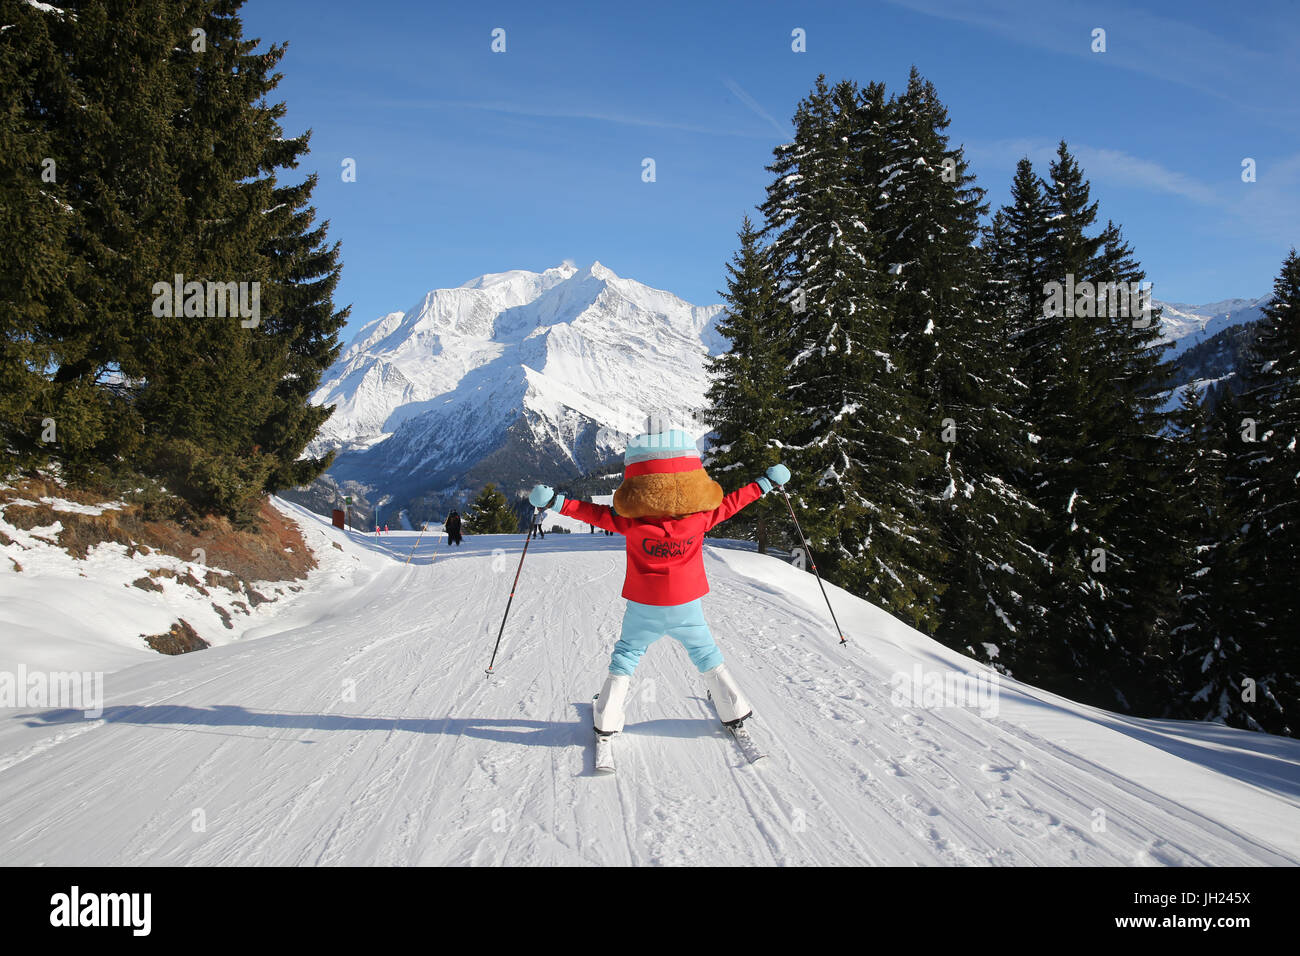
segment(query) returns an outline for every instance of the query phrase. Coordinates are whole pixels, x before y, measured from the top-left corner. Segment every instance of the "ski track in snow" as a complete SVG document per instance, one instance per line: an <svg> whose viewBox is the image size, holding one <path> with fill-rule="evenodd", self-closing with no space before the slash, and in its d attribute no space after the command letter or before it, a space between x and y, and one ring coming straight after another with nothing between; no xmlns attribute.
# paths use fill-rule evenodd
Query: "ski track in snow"
<svg viewBox="0 0 1300 956"><path fill-rule="evenodd" d="M1183 776L1138 780L1034 731L1031 714L1044 707L1071 714L1085 733L1095 712L1009 681L1002 690L1032 704L989 717L958 707L904 708L891 703L891 675L918 660L937 669L956 657L873 608L830 588L852 643L840 648L812 579L773 559L719 547L708 548L706 616L757 715L749 726L768 759L750 767L713 717L686 652L667 637L650 648L634 681L626 732L615 739L616 775L594 775L590 707L621 623L622 538L554 534L530 547L492 678L485 674L522 543L518 537L467 538L462 550L424 547L409 565L401 564L416 534L353 539L339 532L346 547L390 554L395 560L320 606L320 618L265 637L131 667L105 676L106 708L98 721L59 711L12 711L0 724L0 857L10 864L119 865L666 865L699 864L790 865L1293 865L1300 861L1296 786L1268 789L1196 764ZM1269 832L1228 812L1243 793L1262 807ZM1208 774L1226 811L1212 814L1189 796ZM1300 744L1282 741L1269 751L1293 778ZM1150 747L1135 736L1109 746Z"/></svg>

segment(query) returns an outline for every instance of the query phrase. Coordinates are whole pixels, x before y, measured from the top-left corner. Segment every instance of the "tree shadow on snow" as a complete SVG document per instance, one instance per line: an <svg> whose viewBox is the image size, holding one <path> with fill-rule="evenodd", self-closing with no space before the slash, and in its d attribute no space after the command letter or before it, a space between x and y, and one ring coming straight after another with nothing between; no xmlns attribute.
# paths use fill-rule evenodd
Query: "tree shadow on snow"
<svg viewBox="0 0 1300 956"><path fill-rule="evenodd" d="M395 731L456 737L461 736L519 745L549 747L564 747L587 741L583 730L590 734L590 713L584 726L569 722L481 717L395 717L364 715L262 712L235 705L199 707L185 705L109 706L98 719L110 724L153 726L177 730L196 730L202 728L260 728L295 731ZM80 723L87 720L82 711L65 709L26 715L26 726L35 727ZM276 740L284 739L283 735L244 735Z"/></svg>

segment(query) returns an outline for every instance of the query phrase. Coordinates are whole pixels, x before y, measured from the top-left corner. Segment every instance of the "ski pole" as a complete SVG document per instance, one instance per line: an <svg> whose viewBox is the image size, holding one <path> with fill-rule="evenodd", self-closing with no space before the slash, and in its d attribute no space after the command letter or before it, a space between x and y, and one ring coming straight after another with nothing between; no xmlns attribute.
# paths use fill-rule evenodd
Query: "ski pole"
<svg viewBox="0 0 1300 956"><path fill-rule="evenodd" d="M434 545L431 558L431 565L436 561L436 557L439 552L438 544L440 540L435 536ZM444 518L443 527L443 534L447 535L445 528L446 518Z"/></svg>
<svg viewBox="0 0 1300 956"><path fill-rule="evenodd" d="M427 522L422 522L420 534L417 538L417 541L408 555L406 562L404 562L404 566L409 564L413 556L419 545L426 527Z"/></svg>
<svg viewBox="0 0 1300 956"><path fill-rule="evenodd" d="M493 673L494 664L499 648L506 621L519 579L523 564L533 532L534 521L530 520L529 529L509 597L490 663L486 671L490 677Z"/></svg>
<svg viewBox="0 0 1300 956"><path fill-rule="evenodd" d="M805 539L791 503L788 493L783 485L780 488L786 501L789 512L799 535L804 552L807 556L816 576L820 589L840 638L840 645L847 644L847 639L839 625L825 589L814 559Z"/></svg>

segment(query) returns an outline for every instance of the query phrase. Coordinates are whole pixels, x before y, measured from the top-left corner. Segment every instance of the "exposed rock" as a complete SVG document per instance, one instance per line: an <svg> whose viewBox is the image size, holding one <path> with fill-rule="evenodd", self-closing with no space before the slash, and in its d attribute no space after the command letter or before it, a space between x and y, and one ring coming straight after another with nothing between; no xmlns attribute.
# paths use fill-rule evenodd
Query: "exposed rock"
<svg viewBox="0 0 1300 956"><path fill-rule="evenodd" d="M177 655L203 649L210 646L208 642L204 641L184 619L179 619L167 633L152 636L142 635L147 644L156 651L163 654Z"/></svg>

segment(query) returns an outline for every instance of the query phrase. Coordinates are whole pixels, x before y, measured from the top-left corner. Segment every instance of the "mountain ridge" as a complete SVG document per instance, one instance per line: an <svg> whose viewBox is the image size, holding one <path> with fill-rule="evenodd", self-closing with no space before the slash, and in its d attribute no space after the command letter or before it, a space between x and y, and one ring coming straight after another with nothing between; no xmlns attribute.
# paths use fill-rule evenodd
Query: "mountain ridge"
<svg viewBox="0 0 1300 956"><path fill-rule="evenodd" d="M698 416L708 386L704 360L728 348L716 327L722 304L700 305L620 275L596 260L584 268L567 261L540 271L511 270L474 277L455 287L429 290L408 309L379 316L361 327L312 395L312 403L337 407L307 452L317 456L333 449L339 454L316 495L317 503L341 493L410 509L415 521L462 504L484 481L495 481L512 495L534 480L564 481L617 461L626 441L651 411L689 422ZM1258 320L1267 297L1226 299L1203 305L1153 301L1162 313L1161 330L1174 360L1228 328Z"/></svg>
<svg viewBox="0 0 1300 956"><path fill-rule="evenodd" d="M697 306L669 293L620 276L597 261L583 268L567 262L540 272L517 270L478 276L454 288L430 290L408 310L386 314L364 325L321 381L312 403L337 407L307 453L339 452L329 476L336 484L364 496L413 507L414 518L458 504L483 481L560 480L590 471L616 457L649 412L687 420L704 405L706 358L726 347L715 326L722 305Z"/></svg>

